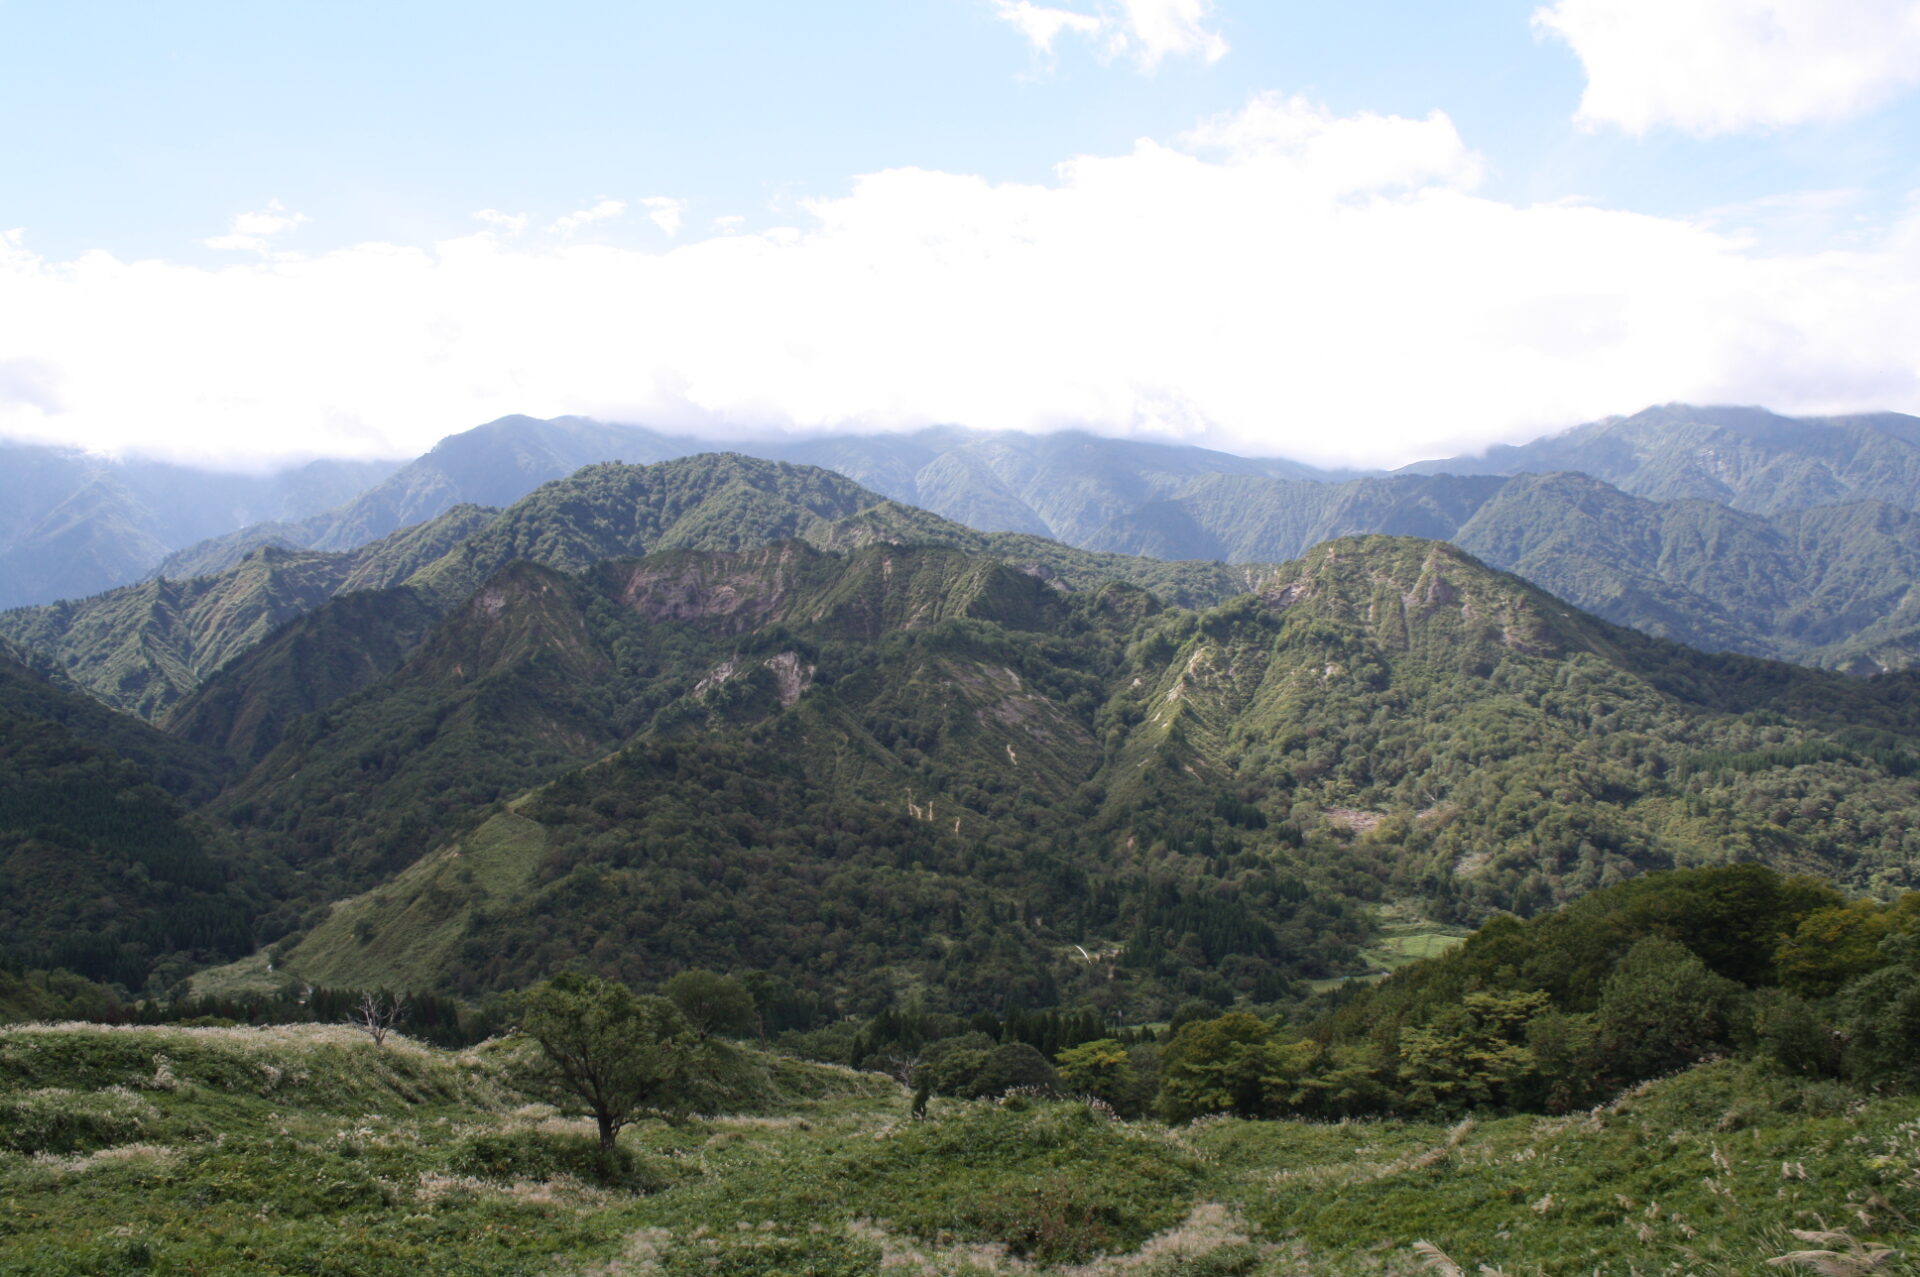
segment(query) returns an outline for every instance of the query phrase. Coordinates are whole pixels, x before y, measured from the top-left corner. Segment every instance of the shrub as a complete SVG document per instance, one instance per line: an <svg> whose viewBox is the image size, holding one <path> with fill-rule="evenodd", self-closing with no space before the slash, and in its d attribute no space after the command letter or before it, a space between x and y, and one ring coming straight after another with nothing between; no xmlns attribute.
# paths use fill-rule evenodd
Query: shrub
<svg viewBox="0 0 1920 1277"><path fill-rule="evenodd" d="M564 1175L610 1188L643 1194L658 1191L667 1181L644 1159L626 1147L603 1150L596 1140L585 1136L525 1129L510 1129L466 1136L455 1145L448 1168L457 1174L500 1181L524 1180L545 1181Z"/></svg>
<svg viewBox="0 0 1920 1277"><path fill-rule="evenodd" d="M143 1099L126 1092L77 1093L60 1089L45 1089L0 1097L0 1148L22 1154L87 1152L140 1140L149 1133L150 1122L158 1115Z"/></svg>
<svg viewBox="0 0 1920 1277"><path fill-rule="evenodd" d="M873 1243L824 1234L794 1237L747 1232L675 1241L661 1257L659 1271L671 1277L698 1275L704 1277L867 1277L880 1272L881 1250Z"/></svg>

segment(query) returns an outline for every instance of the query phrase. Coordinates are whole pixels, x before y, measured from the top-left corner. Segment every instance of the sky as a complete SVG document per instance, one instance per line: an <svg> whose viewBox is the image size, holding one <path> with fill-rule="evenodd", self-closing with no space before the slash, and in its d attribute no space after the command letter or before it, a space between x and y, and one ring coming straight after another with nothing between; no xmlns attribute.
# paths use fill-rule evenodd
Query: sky
<svg viewBox="0 0 1920 1277"><path fill-rule="evenodd" d="M1750 403L1798 414L1920 408L1920 0L1315 0L886 0L840 3L255 4L0 0L0 436L249 469L318 456L414 456L443 436L509 413L585 415L726 439L955 424L1166 439L1325 464L1381 466L1475 450L1662 402Z"/></svg>

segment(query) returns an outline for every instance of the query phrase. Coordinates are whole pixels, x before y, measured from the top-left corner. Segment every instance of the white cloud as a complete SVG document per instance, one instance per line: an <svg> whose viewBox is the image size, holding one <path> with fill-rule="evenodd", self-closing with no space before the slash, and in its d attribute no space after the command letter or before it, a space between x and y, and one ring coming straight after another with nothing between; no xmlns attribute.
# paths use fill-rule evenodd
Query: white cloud
<svg viewBox="0 0 1920 1277"><path fill-rule="evenodd" d="M1467 148L1445 113L1434 111L1423 120L1367 113L1341 118L1302 97L1268 93L1257 96L1242 110L1211 119L1181 138L1192 149L1225 152L1233 162L1264 161L1289 168L1300 182L1318 184L1333 193L1370 192L1432 183L1468 189L1478 184L1484 168L1480 158Z"/></svg>
<svg viewBox="0 0 1920 1277"><path fill-rule="evenodd" d="M1087 37L1099 36L1104 26L1103 19L1097 16L1033 4L1030 0L995 0L996 16L1018 29L1038 52L1050 55L1055 41L1063 31L1071 31Z"/></svg>
<svg viewBox="0 0 1920 1277"><path fill-rule="evenodd" d="M581 226L618 217L624 213L626 206L623 201L604 198L595 205L561 217L549 226L549 230L569 237Z"/></svg>
<svg viewBox="0 0 1920 1277"><path fill-rule="evenodd" d="M208 238L202 242L207 246L218 250L263 253L271 251L271 239L306 222L306 215L287 212L279 200L272 200L265 209L238 214L232 219L229 234Z"/></svg>
<svg viewBox="0 0 1920 1277"><path fill-rule="evenodd" d="M97 254L47 261L15 239L0 247L0 348L25 372L0 412L0 433L187 455L420 451L439 436L509 412L576 413L718 434L916 426L933 422L1179 437L1240 451L1384 464L1451 452L1666 400L1760 402L1791 412L1920 407L1920 214L1849 249L1783 250L1707 224L1588 207L1511 205L1473 192L1477 162L1446 118L1336 117L1295 99L1263 98L1171 145L1143 141L1127 154L1072 159L1046 184L995 184L974 176L905 168L860 177L843 196L806 203L795 226L709 235L660 251L552 240L529 246L489 232L421 247L372 244L214 269Z"/></svg>
<svg viewBox="0 0 1920 1277"><path fill-rule="evenodd" d="M1662 125L1705 136L1849 117L1868 111L1920 81L1920 0L1558 0L1532 15L1536 28L1564 39L1584 64L1588 81L1576 119L1586 127L1613 125L1639 135Z"/></svg>
<svg viewBox="0 0 1920 1277"><path fill-rule="evenodd" d="M483 209L472 214L475 219L500 228L509 235L517 236L525 230L529 222L527 214L509 214L493 209Z"/></svg>
<svg viewBox="0 0 1920 1277"><path fill-rule="evenodd" d="M1208 25L1213 0L1099 0L1096 12L1034 4L1029 0L994 0L995 16L1017 29L1039 53L1050 57L1059 35L1069 32L1089 40L1104 57L1128 57L1141 71L1152 72L1167 56L1193 56L1212 64L1230 51L1227 41Z"/></svg>
<svg viewBox="0 0 1920 1277"><path fill-rule="evenodd" d="M668 197L649 197L641 201L649 219L670 238L676 236L680 230L687 205L687 201Z"/></svg>

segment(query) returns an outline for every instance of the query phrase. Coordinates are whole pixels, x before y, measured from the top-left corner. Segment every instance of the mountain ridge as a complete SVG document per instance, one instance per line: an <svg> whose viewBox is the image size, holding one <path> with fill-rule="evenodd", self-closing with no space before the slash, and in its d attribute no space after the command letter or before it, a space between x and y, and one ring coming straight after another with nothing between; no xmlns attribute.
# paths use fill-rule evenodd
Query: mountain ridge
<svg viewBox="0 0 1920 1277"><path fill-rule="evenodd" d="M1200 612L1163 608L1127 585L1066 594L1030 574L940 548L874 545L840 556L794 542L745 551L667 550L566 576L522 562L505 568L398 673L296 731L228 799L306 847L395 851L329 871L354 901L277 953L307 979L421 982L464 996L534 978L571 946L599 944L623 979L657 978L736 949L749 964L792 974L818 961L852 988L904 982L974 1005L987 987L926 957L926 933L998 935L1014 966L993 978L1040 995L1121 998L1060 954L1122 952L1134 990L1196 988L1208 969L1256 983L1262 970L1319 973L1365 931L1339 904L1388 891L1465 919L1502 907L1531 911L1648 869L1748 858L1845 877L1898 872L1903 814L1920 807L1908 692L1773 663L1705 656L1590 616L1444 542L1364 536L1333 541L1275 572L1258 592ZM355 762L443 717L432 697L408 699L431 667L443 686L473 675L501 712L550 716L512 730L545 752L539 767L500 770L482 750L447 755L439 782L420 744L384 753L393 783ZM809 902L841 871L878 912L858 929L879 949L877 977L775 920L754 882ZM285 782L298 775L349 814L406 806L405 795L484 786L432 818L400 849L378 828L333 824L304 833L272 813L318 809ZM492 592L537 584L571 618L488 636ZM942 900L978 895L957 932ZM1851 795L1838 809L1803 801L1831 786ZM996 865L985 886L962 887L974 864ZM404 939L425 930L438 938L425 958ZM1320 921L1286 930L1299 908Z"/></svg>

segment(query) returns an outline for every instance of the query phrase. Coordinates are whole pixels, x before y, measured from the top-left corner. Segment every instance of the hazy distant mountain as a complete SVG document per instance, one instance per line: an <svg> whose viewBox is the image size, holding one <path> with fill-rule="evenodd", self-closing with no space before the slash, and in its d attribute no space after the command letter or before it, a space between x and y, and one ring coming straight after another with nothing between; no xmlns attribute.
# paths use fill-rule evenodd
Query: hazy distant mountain
<svg viewBox="0 0 1920 1277"><path fill-rule="evenodd" d="M1111 519L1177 491L1185 482L1208 474L1313 479L1338 477L1302 464L1276 458L1246 458L1200 448L1103 438L1076 431L1042 435L942 428L905 435L841 436L785 445L741 444L738 449L749 454L817 465L843 473L875 491L981 530L1027 532L1082 546Z"/></svg>
<svg viewBox="0 0 1920 1277"><path fill-rule="evenodd" d="M1403 468L1400 474L1510 474L1578 471L1603 480L1629 493L1657 500L1700 499L1764 514L1868 499L1920 510L1920 418L1891 412L1827 418L1789 418L1758 408L1670 404L1591 423L1523 445L1493 447L1484 454L1424 462Z"/></svg>
<svg viewBox="0 0 1920 1277"><path fill-rule="evenodd" d="M727 450L764 459L819 466L846 476L870 491L986 532L1022 532L1079 544L1107 522L1142 504L1170 494L1190 478L1218 474L1306 479L1342 477L1281 459L1249 459L1199 448L1108 439L1077 432L1041 435L936 427L905 434L843 435L727 444ZM447 438L381 483L335 510L302 521L257 526L187 547L160 564L158 575L181 577L219 571L264 543L293 548L348 549L463 502L502 507L586 465L608 461L640 464L715 451L712 442L579 418L538 419L513 415Z"/></svg>
<svg viewBox="0 0 1920 1277"><path fill-rule="evenodd" d="M221 570L265 543L298 549L350 549L462 503L503 506L587 464L615 460L641 464L710 450L711 441L573 417L545 420L512 415L445 439L411 463L321 463L263 481L139 464L112 469L51 449L12 449L0 496L16 498L0 517L0 605L86 595L147 573L178 579ZM1138 552L1242 558L1235 544L1313 543L1272 529L1227 528L1216 519L1198 534L1156 503L1199 496L1192 484L1222 478L1340 483L1358 477L1275 458L1249 458L1193 447L1102 438L1076 431L1040 435L945 426L901 434L842 435L728 444L739 453L835 469L870 490L984 531L1024 532L1087 547L1113 547L1115 521L1151 531L1153 542L1123 541ZM1666 405L1475 456L1417 463L1399 475L1582 472L1651 500L1700 499L1762 514L1864 500L1920 509L1920 418L1888 413L1832 418L1789 418L1755 408ZM1330 516L1345 529L1425 533L1414 510L1387 511L1388 522L1369 524L1357 510ZM1297 519L1328 517L1327 497L1318 497Z"/></svg>
<svg viewBox="0 0 1920 1277"><path fill-rule="evenodd" d="M269 475L231 474L144 460L114 460L51 447L0 442L0 608L82 596L143 578L170 550L266 521L300 519L343 502L398 468L393 462L324 460Z"/></svg>

